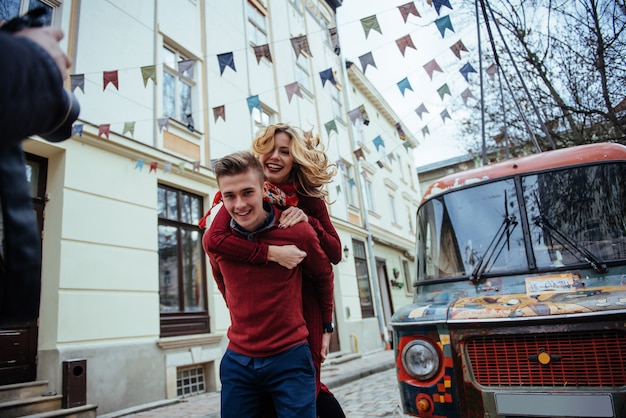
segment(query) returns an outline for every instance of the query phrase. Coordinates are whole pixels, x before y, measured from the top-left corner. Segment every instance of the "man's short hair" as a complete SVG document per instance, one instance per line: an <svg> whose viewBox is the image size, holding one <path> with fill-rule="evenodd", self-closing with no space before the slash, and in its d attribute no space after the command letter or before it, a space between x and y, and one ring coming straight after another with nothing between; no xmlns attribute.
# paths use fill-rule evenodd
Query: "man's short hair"
<svg viewBox="0 0 626 418"><path fill-rule="evenodd" d="M218 160L214 164L214 170L218 183L221 176L231 176L253 171L258 177L261 183L263 182L264 178L263 167L259 160L250 151L240 151L228 155Z"/></svg>

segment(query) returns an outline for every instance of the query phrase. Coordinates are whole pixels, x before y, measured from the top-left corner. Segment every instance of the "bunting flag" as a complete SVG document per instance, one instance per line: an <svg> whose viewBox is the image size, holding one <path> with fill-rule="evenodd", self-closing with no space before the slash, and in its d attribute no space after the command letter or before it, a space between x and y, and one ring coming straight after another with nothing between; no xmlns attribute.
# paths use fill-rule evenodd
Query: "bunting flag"
<svg viewBox="0 0 626 418"><path fill-rule="evenodd" d="M301 98L303 98L300 87L299 83L297 81L291 83L287 85L285 85L285 89L287 94L289 103L290 103L292 98L294 94L300 97Z"/></svg>
<svg viewBox="0 0 626 418"><path fill-rule="evenodd" d="M486 73L490 76L491 80L493 80L495 75L497 72L497 67L495 63L491 65L486 69Z"/></svg>
<svg viewBox="0 0 626 418"><path fill-rule="evenodd" d="M422 114L425 113L429 113L429 111L427 109L424 104L422 104L415 109L415 111L420 118L421 120L422 118Z"/></svg>
<svg viewBox="0 0 626 418"><path fill-rule="evenodd" d="M225 105L221 105L213 108L214 120L214 122L217 122L218 118L222 118L225 123Z"/></svg>
<svg viewBox="0 0 626 418"><path fill-rule="evenodd" d="M417 50L414 44L410 35L411 34L408 34L396 40L396 43L401 52L404 57L405 55L405 51L407 47L413 48L413 49Z"/></svg>
<svg viewBox="0 0 626 418"><path fill-rule="evenodd" d="M376 147L376 150L379 151L380 146L385 147L384 142L381 136L379 134L377 137L373 139L373 142Z"/></svg>
<svg viewBox="0 0 626 418"><path fill-rule="evenodd" d="M438 64L435 59L433 59L423 66L423 67L429 76L431 80L433 79L433 75L434 71L438 71L443 73L443 71Z"/></svg>
<svg viewBox="0 0 626 418"><path fill-rule="evenodd" d="M313 56L310 50L307 35L302 35L302 36L291 38L291 43L297 58L301 54L306 57L311 57Z"/></svg>
<svg viewBox="0 0 626 418"><path fill-rule="evenodd" d="M477 72L469 62L468 62L459 70L467 82L469 82L469 81L468 77L469 73L475 73Z"/></svg>
<svg viewBox="0 0 626 418"><path fill-rule="evenodd" d="M467 103L468 98L474 98L473 94L472 93L469 88L466 88L461 94L461 96L464 102L464 104L468 104Z"/></svg>
<svg viewBox="0 0 626 418"><path fill-rule="evenodd" d="M392 152L387 155L387 157L390 162L390 163L396 160L396 155Z"/></svg>
<svg viewBox="0 0 626 418"><path fill-rule="evenodd" d="M383 168L384 166L382 161L381 160L377 160L379 161L376 161L376 164L380 167L378 168Z"/></svg>
<svg viewBox="0 0 626 418"><path fill-rule="evenodd" d="M180 173L184 173L185 169L185 162L179 162L178 167L178 172Z"/></svg>
<svg viewBox="0 0 626 418"><path fill-rule="evenodd" d="M333 50L336 55L340 55L340 45L338 37L337 28L333 27L328 29L329 35L333 49Z"/></svg>
<svg viewBox="0 0 626 418"><path fill-rule="evenodd" d="M348 112L348 114L352 123L354 124L357 119L359 119L363 120L362 118L362 114L360 108L356 108Z"/></svg>
<svg viewBox="0 0 626 418"><path fill-rule="evenodd" d="M401 122L396 122L395 127L400 139L403 140L404 140L407 138L405 133L400 123Z"/></svg>
<svg viewBox="0 0 626 418"><path fill-rule="evenodd" d="M186 116L187 128L190 132L194 132L195 130L194 122L192 114L187 114Z"/></svg>
<svg viewBox="0 0 626 418"><path fill-rule="evenodd" d="M362 120L364 125L368 126L370 121L364 105L360 105L359 108L359 109L361 113Z"/></svg>
<svg viewBox="0 0 626 418"><path fill-rule="evenodd" d="M404 96L406 89L413 91L411 86L409 82L407 77L404 78L404 79L397 83L397 85L400 90L400 91L402 94Z"/></svg>
<svg viewBox="0 0 626 418"><path fill-rule="evenodd" d="M135 169L141 171L142 171L144 164L144 160L141 159L136 162L134 170Z"/></svg>
<svg viewBox="0 0 626 418"><path fill-rule="evenodd" d="M107 138L105 139L109 139L110 128L110 124L100 124L98 128L98 137L100 137L103 135Z"/></svg>
<svg viewBox="0 0 626 418"><path fill-rule="evenodd" d="M150 166L149 173L154 172L156 175L156 173L158 166L158 162L154 161L152 161L151 163L150 161Z"/></svg>
<svg viewBox="0 0 626 418"><path fill-rule="evenodd" d="M264 57L271 62L273 63L270 49L269 44L267 44L263 45L253 46L254 51L256 59L257 59L257 64L260 64L260 60Z"/></svg>
<svg viewBox="0 0 626 418"><path fill-rule="evenodd" d="M350 178L349 180L349 184L351 187L355 187L356 184L354 178Z"/></svg>
<svg viewBox="0 0 626 418"><path fill-rule="evenodd" d="M220 75L224 75L223 74L224 71L227 66L231 68L232 70L236 72L236 70L234 62L234 57L233 52L227 52L229 53L218 54L217 57L220 69Z"/></svg>
<svg viewBox="0 0 626 418"><path fill-rule="evenodd" d="M116 70L112 71L104 71L103 74L103 86L104 84L103 91L104 91L109 83L113 84L118 91L119 91L118 78L118 72L119 71Z"/></svg>
<svg viewBox="0 0 626 418"><path fill-rule="evenodd" d="M169 119L168 117L164 117L162 118L158 118L157 120L159 131L160 132L162 132L163 128L167 128L168 132L169 130Z"/></svg>
<svg viewBox="0 0 626 418"><path fill-rule="evenodd" d="M447 110L448 109L443 109L445 110L441 112L440 115L441 118L443 123L445 124L445 122L446 118L451 119L451 118Z"/></svg>
<svg viewBox="0 0 626 418"><path fill-rule="evenodd" d="M194 76L194 68L195 60L193 59L186 59L188 60L183 60L179 62L178 63L178 74L179 78L185 75L186 74L189 78L193 78Z"/></svg>
<svg viewBox="0 0 626 418"><path fill-rule="evenodd" d="M336 122L334 119L330 121L325 123L324 125L328 136L330 137L330 133L331 131L335 131L338 136L338 129L336 123Z"/></svg>
<svg viewBox="0 0 626 418"><path fill-rule="evenodd" d="M359 58L362 68L363 73L365 74L366 69L368 65L372 65L374 68L378 68L377 67L374 61L373 56L371 52L369 52L359 57Z"/></svg>
<svg viewBox="0 0 626 418"><path fill-rule="evenodd" d="M438 15L440 14L440 10L442 6L446 6L447 7L451 10L453 10L452 6L450 4L449 0L432 0L432 2L435 8Z"/></svg>
<svg viewBox="0 0 626 418"><path fill-rule="evenodd" d="M193 164L193 171L195 172L199 172L200 170L200 161L194 161Z"/></svg>
<svg viewBox="0 0 626 418"><path fill-rule="evenodd" d="M84 124L74 124L72 127L72 136L73 136L78 133L80 138L82 138Z"/></svg>
<svg viewBox="0 0 626 418"><path fill-rule="evenodd" d="M450 18L448 15L442 17L435 20L435 23L440 32L442 38L445 38L445 30L448 29L452 31L453 32L455 32L452 25Z"/></svg>
<svg viewBox="0 0 626 418"><path fill-rule="evenodd" d="M406 151L408 152L408 150L416 147L414 143L411 141L406 141L402 143L402 144Z"/></svg>
<svg viewBox="0 0 626 418"><path fill-rule="evenodd" d="M420 17L420 14L419 14L413 1L400 6L398 6L398 8L402 16L405 23L406 23L408 18L409 14L412 14L417 17Z"/></svg>
<svg viewBox="0 0 626 418"><path fill-rule="evenodd" d="M157 84L156 71L156 66L154 65L150 65L148 66L143 66L140 68L142 77L144 83L144 87L147 87L147 83L148 79L151 79L155 85Z"/></svg>
<svg viewBox="0 0 626 418"><path fill-rule="evenodd" d="M135 122L133 121L129 122L125 122L124 125L122 135L125 135L128 131L133 137L134 135Z"/></svg>
<svg viewBox="0 0 626 418"><path fill-rule="evenodd" d="M257 108L261 113L262 111L259 97L258 95L254 95L247 98L247 102L250 114L254 108Z"/></svg>
<svg viewBox="0 0 626 418"><path fill-rule="evenodd" d="M461 59L461 51L468 52L468 51L465 46L461 40L459 40L450 47L451 50L458 59Z"/></svg>
<svg viewBox="0 0 626 418"><path fill-rule="evenodd" d="M367 38L371 29L378 31L382 36L382 32L377 19L376 15L374 15L367 17L360 20L364 31L365 33L365 37L367 40Z"/></svg>
<svg viewBox="0 0 626 418"><path fill-rule="evenodd" d="M363 152L362 148L358 148L358 149L354 151L354 155L355 155L357 159L361 159L365 160L364 150Z"/></svg>
<svg viewBox="0 0 626 418"><path fill-rule="evenodd" d="M360 174L361 174L362 177L366 180L368 180L368 176L366 171L364 170L362 170Z"/></svg>
<svg viewBox="0 0 626 418"><path fill-rule="evenodd" d="M74 75L70 75L71 89L72 93L78 87L80 88L83 93L84 93L84 86L85 78L84 74L76 74Z"/></svg>
<svg viewBox="0 0 626 418"><path fill-rule="evenodd" d="M340 159L336 161L335 164L338 168L345 168L345 162L344 164L343 160Z"/></svg>
<svg viewBox="0 0 626 418"><path fill-rule="evenodd" d="M336 193L339 194L341 193L341 189L340 185L337 185L336 188Z"/></svg>
<svg viewBox="0 0 626 418"><path fill-rule="evenodd" d="M424 137L428 134L429 134L429 131L428 126L424 126L421 131Z"/></svg>
<svg viewBox="0 0 626 418"><path fill-rule="evenodd" d="M170 173L172 170L172 163L170 162L165 162L163 168L163 172L166 173Z"/></svg>
<svg viewBox="0 0 626 418"><path fill-rule="evenodd" d="M319 73L321 80L323 88L324 87L326 81L330 81L332 84L336 86L337 84L336 79L335 81L334 74L332 68L327 68L329 69L324 70Z"/></svg>
<svg viewBox="0 0 626 418"><path fill-rule="evenodd" d="M437 91L439 95L442 100L444 99L445 94L451 95L451 94L450 90L447 84L445 84L441 86Z"/></svg>

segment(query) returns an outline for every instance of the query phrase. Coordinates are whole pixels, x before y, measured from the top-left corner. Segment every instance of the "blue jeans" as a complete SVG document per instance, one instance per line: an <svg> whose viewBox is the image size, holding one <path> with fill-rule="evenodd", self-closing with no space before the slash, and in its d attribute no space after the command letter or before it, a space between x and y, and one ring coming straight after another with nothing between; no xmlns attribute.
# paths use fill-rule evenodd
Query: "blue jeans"
<svg viewBox="0 0 626 418"><path fill-rule="evenodd" d="M228 349L221 360L220 369L220 377L222 385L221 394L221 418L258 417L263 417L263 399L268 396L272 398L278 418L316 418L315 399L316 386L315 379L315 372L308 344L304 343L293 347L277 355L263 358L257 358L245 356Z"/></svg>

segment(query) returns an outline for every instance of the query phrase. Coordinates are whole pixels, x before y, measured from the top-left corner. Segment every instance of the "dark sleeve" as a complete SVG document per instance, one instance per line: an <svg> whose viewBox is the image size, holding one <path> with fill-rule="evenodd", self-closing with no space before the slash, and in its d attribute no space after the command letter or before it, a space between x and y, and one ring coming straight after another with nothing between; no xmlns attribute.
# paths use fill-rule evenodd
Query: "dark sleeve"
<svg viewBox="0 0 626 418"><path fill-rule="evenodd" d="M342 259L342 251L340 239L330 219L327 207L323 199L299 196L299 207L308 215L309 223L315 231L319 239L322 248L332 263L337 265Z"/></svg>
<svg viewBox="0 0 626 418"><path fill-rule="evenodd" d="M326 323L332 322L334 282L334 275L332 266L325 252L322 248L319 242L315 237L316 233L312 231L309 225L302 223L300 229L295 229L299 224L292 227L295 231L303 229L305 231L296 233L301 237L304 236L304 240L300 241L304 246L307 253L302 266L304 271L303 280L311 280L317 299L319 303L322 316L322 321Z"/></svg>
<svg viewBox="0 0 626 418"><path fill-rule="evenodd" d="M41 47L29 39L0 32L0 54L3 58L0 67L0 125L2 129L0 136L1 146L17 142L35 134L45 133L54 130L65 117L69 104L68 96L63 87L63 81L59 70L51 56Z"/></svg>
<svg viewBox="0 0 626 418"><path fill-rule="evenodd" d="M249 241L237 234L233 233L230 227L230 216L224 206L222 205L203 237L203 244L204 250L208 253L214 253L231 260L238 260L245 263L262 264L267 262L268 245L262 243Z"/></svg>

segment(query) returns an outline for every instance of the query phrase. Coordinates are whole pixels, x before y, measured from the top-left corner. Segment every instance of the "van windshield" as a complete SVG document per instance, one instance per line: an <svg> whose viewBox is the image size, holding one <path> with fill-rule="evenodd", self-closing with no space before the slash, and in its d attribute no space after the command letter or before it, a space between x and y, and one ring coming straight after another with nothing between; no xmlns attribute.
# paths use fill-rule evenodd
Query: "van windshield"
<svg viewBox="0 0 626 418"><path fill-rule="evenodd" d="M598 165L569 168L522 176L517 179L507 178L462 189L457 189L435 197L423 204L418 211L417 233L418 247L418 282L432 279L465 277L478 279L484 275L506 275L571 268L591 268L603 273L602 266L626 258L626 181L626 164L606 163Z"/></svg>

